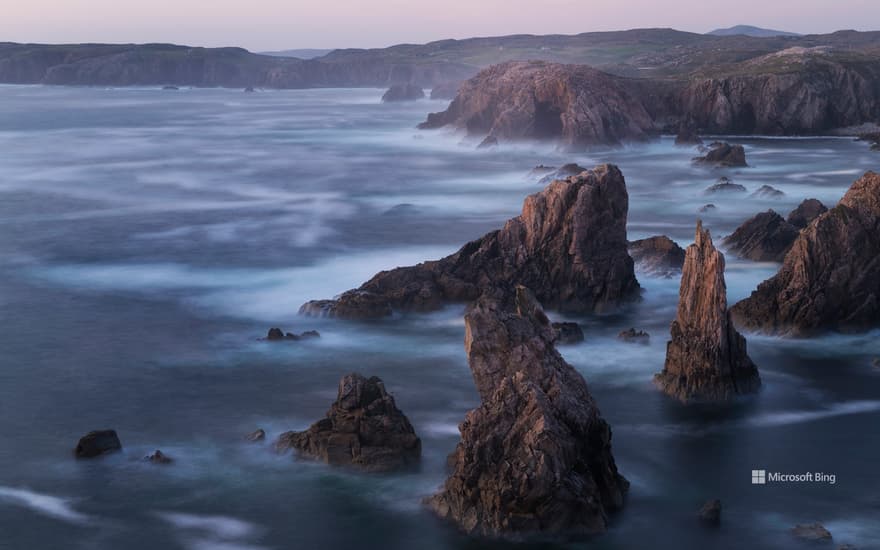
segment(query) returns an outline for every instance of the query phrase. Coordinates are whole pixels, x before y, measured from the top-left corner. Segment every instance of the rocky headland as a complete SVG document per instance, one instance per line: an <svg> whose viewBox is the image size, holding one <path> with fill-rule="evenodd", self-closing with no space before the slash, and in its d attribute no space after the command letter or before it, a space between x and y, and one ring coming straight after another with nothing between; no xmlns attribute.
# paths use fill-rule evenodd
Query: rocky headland
<svg viewBox="0 0 880 550"><path fill-rule="evenodd" d="M443 259L381 272L358 288L345 292L335 299L308 302L300 308L300 314L353 319L367 319L389 316L392 312L429 311L450 303L474 301L486 290L501 282L529 286L545 306L562 312L583 313L607 311L638 298L640 289L634 274L633 262L627 251L626 226L628 198L624 177L616 166L606 164L566 179L553 182L542 191L526 198L521 215L508 221L503 228L467 244L454 254Z"/></svg>
<svg viewBox="0 0 880 550"><path fill-rule="evenodd" d="M611 429L602 417L583 377L561 357L554 347L556 334L534 295L524 287L517 287L512 306L487 295L474 303L465 316L465 349L481 402L479 407L469 412L460 426L461 439L450 459L452 473L439 493L428 500L438 516L453 522L467 533L486 536L517 537L536 533L555 534L594 534L606 531L610 514L622 507L629 483L618 473L611 450Z"/></svg>
<svg viewBox="0 0 880 550"><path fill-rule="evenodd" d="M667 345L666 359L663 371L655 376L655 383L666 393L683 402L726 402L740 395L756 392L761 385L757 368L748 356L745 338L736 331L727 308L726 286L724 278L724 257L713 245L710 233L698 222L694 243L687 248L680 288L680 295L677 315L671 326L671 338Z"/></svg>
<svg viewBox="0 0 880 550"><path fill-rule="evenodd" d="M880 321L880 175L870 171L854 183L836 206L818 216L802 230L784 259L781 269L775 276L760 284L751 296L734 305L732 310L738 324L746 329L769 333L802 336L825 330L860 331L877 326Z"/></svg>

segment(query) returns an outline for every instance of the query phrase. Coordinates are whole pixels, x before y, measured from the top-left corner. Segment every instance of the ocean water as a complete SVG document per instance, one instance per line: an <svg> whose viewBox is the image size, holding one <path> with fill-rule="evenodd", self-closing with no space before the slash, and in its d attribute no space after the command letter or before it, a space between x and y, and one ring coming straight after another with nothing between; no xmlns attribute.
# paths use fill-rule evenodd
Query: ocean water
<svg viewBox="0 0 880 550"><path fill-rule="evenodd" d="M741 139L751 167L732 171L695 168L689 162L696 150L675 148L670 140L587 154L566 154L547 146L519 145L484 151L449 131L420 132L413 127L443 101L382 105L380 89L275 91L121 89L0 86L0 548L7 549L397 549L467 549L508 547L503 543L468 539L433 517L420 503L445 480L445 458L458 441L457 425L478 400L464 356L462 307L368 323L299 318L295 311L307 299L331 297L368 279L375 271L443 256L517 215L524 197L541 187L526 175L536 164L615 162L626 176L630 195L629 237L666 234L684 246L692 240L698 208L712 202L718 210L700 215L717 241L750 216L769 207L785 214L808 196L832 205L863 171L880 168L880 155L849 139ZM794 524L818 521L830 528L836 543L879 549L880 373L870 363L880 352L879 332L796 341L748 335L750 354L761 370L765 388L757 397L727 408L683 407L655 391L650 378L662 368L668 328L675 312L679 280L638 274L644 292L641 303L611 316L574 318L585 327L586 342L560 350L583 375L614 433L613 448L620 470L633 484L626 507L605 535L585 541L532 541L520 548L798 548L788 531ZM247 445L242 436L262 426L271 440L284 430L301 429L325 415L342 374L353 371L381 377L423 440L424 460L418 472L385 476L361 475L271 453L270 444ZM70 453L79 436L91 429L116 428L125 452L96 461L75 461ZM778 266L744 261L727 254L730 302L744 297ZM751 470L835 473L836 484L751 484ZM704 190L724 174L752 191L767 183L787 193L781 200L753 199L747 195L706 196ZM719 530L704 530L694 518L699 506L710 497L724 501L724 523ZM273 325L292 331L318 329L323 338L294 344L259 341ZM650 345L625 344L614 336L631 325L651 332ZM143 463L140 459L158 448L176 460L166 468Z"/></svg>

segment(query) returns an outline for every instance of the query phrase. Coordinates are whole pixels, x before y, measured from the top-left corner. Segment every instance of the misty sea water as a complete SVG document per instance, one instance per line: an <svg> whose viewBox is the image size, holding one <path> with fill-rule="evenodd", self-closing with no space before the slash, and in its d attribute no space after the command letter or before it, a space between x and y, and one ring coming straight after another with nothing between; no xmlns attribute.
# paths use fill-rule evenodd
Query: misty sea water
<svg viewBox="0 0 880 550"><path fill-rule="evenodd" d="M414 129L429 111L443 110L445 101L381 104L382 89L344 89L242 92L238 90L0 86L0 548L255 550L310 549L499 549L510 544L469 539L435 519L420 503L445 480L445 461L458 439L457 424L479 402L463 352L463 306L367 323L297 317L299 305L355 287L380 270L442 257L517 215L525 196L542 188L528 173L536 165L616 163L626 176L630 201L628 232L631 240L664 233L685 247L692 240L698 214L718 243L748 217L771 208L784 215L809 196L832 206L859 175L880 166L880 154L846 138L777 139L742 137L750 167L716 171L690 165L695 149L674 147L671 138L607 151L564 153L546 145L520 144L482 151L456 133ZM612 448L620 470L632 483L627 505L606 535L585 541L534 541L521 548L800 548L787 531L797 523L823 522L837 543L880 549L880 499L877 468L880 451L880 372L870 364L880 353L879 332L794 341L747 334L749 350L765 386L757 397L725 409L679 406L654 389L651 376L662 369L670 322L675 314L679 280L638 273L643 301L611 316L568 317L583 324L586 341L559 350L584 376L614 435ZM423 441L423 463L420 471L391 475L362 475L272 453L271 442L282 431L305 428L327 412L341 375L354 371L381 377ZM726 256L729 302L744 298L779 266ZM125 451L97 461L75 461L70 453L80 435L104 427L117 429ZM751 470L834 473L837 482L751 485ZM711 497L723 500L724 520L720 530L703 529L695 519L698 508ZM273 325L294 332L320 330L319 340L273 344L260 340ZM745 195L705 195L720 175L746 186ZM630 326L649 331L650 345L626 344L615 335ZM140 459L158 448L176 461L161 468ZM749 197L765 183L786 193L779 200ZM266 444L248 444L243 437L260 426L268 433ZM697 214L709 202L718 209Z"/></svg>

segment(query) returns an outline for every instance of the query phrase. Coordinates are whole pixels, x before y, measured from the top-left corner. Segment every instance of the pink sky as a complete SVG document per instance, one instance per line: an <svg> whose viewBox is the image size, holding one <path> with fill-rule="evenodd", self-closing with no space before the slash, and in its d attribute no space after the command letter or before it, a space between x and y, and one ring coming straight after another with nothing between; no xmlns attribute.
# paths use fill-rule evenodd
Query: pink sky
<svg viewBox="0 0 880 550"><path fill-rule="evenodd" d="M379 47L405 42L421 43L439 39L523 33L540 34L556 33L573 34L581 32L646 27L672 27L697 33L741 23L805 33L827 32L840 29L872 30L880 28L880 0L706 0L298 0L6 0L0 14L0 41L64 43L69 42L169 42L209 46L239 45L255 51L294 48Z"/></svg>

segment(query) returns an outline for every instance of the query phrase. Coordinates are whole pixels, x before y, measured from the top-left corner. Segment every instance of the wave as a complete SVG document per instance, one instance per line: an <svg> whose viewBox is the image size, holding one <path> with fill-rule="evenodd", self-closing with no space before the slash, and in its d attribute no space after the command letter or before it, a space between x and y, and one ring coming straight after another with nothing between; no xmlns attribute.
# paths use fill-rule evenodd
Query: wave
<svg viewBox="0 0 880 550"><path fill-rule="evenodd" d="M70 499L44 494L22 489L0 486L0 501L6 501L32 510L43 515L72 523L80 524L87 523L90 517L77 511L70 505Z"/></svg>
<svg viewBox="0 0 880 550"><path fill-rule="evenodd" d="M262 534L263 529L252 523L234 517L218 515L201 515L173 512L158 512L158 517L184 532L182 540L188 549L195 550L266 550L266 547L254 544L249 540Z"/></svg>
<svg viewBox="0 0 880 550"><path fill-rule="evenodd" d="M836 404L826 409L815 411L791 411L761 414L746 421L750 425L761 427L770 427L794 424L813 421L831 417L880 411L880 401L864 400Z"/></svg>

